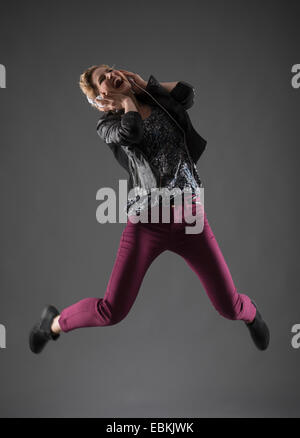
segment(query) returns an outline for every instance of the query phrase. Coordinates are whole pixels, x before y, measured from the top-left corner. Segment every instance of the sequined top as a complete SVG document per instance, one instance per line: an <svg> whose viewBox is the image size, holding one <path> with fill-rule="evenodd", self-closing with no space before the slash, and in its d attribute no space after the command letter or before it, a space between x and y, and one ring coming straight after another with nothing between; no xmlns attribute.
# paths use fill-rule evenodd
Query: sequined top
<svg viewBox="0 0 300 438"><path fill-rule="evenodd" d="M142 153L139 158L140 162L138 168L141 175L140 180L135 182L135 185L145 185L147 193L150 193L150 187L164 187L170 190L177 187L181 189L188 188L195 191L200 188L202 184L198 174L196 166L193 167L194 175L191 169L191 165L184 141L184 136L182 131L163 109L158 106L151 106L152 110L150 116L143 120L143 140L138 146ZM130 206L133 212L138 215L145 207L148 202L148 207L154 203L149 204L149 197L142 197L139 201L139 196L135 196L132 200L128 199L127 206L127 212ZM146 161L150 168L153 175L153 181L149 183L149 172L143 172L142 160L145 165ZM137 166L136 159L136 155L132 155L132 161ZM147 174L147 181L142 180Z"/></svg>

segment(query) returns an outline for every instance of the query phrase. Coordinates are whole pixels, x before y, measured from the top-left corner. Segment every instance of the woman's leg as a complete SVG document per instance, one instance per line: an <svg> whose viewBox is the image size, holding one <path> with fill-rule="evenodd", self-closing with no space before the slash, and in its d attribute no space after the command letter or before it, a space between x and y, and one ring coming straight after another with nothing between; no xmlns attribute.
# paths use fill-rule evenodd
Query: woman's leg
<svg viewBox="0 0 300 438"><path fill-rule="evenodd" d="M150 227L146 224L139 223L133 224L128 220L127 224L122 233L118 250L110 278L103 298L86 298L64 309L58 318L58 322L60 327L63 332L68 332L80 327L105 326L116 324L126 317L135 300L146 272L153 261L160 253L164 251L166 246L162 238L163 234L155 232L161 226L155 224Z"/></svg>
<svg viewBox="0 0 300 438"><path fill-rule="evenodd" d="M246 322L251 322L255 317L256 309L247 295L238 293L225 260L204 213L204 227L202 233L196 234L185 234L185 223L180 224L172 223L172 233L173 237L169 249L183 257L191 268L198 276L207 294L217 311L224 317L233 320L242 320ZM192 213L195 214L194 208Z"/></svg>

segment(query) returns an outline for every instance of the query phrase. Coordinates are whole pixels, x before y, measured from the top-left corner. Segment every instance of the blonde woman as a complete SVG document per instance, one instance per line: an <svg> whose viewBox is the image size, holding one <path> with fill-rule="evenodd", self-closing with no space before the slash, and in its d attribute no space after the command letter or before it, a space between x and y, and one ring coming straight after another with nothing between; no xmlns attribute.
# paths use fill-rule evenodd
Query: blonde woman
<svg viewBox="0 0 300 438"><path fill-rule="evenodd" d="M128 173L128 189L143 188L147 196L129 196L126 210L128 221L122 233L116 257L105 293L97 297L87 297L59 311L52 304L45 307L39 320L31 330L29 340L31 350L35 353L40 353L49 340L57 340L60 335L82 327L107 326L119 323L125 318L133 305L145 275L152 262L164 251L172 251L180 255L197 275L214 307L224 318L243 321L248 329L256 347L264 351L269 345L269 330L254 302L246 295L238 292L204 211L204 225L201 233L187 234L185 228L187 224L184 215L181 223L174 220L177 210L173 201L170 206L170 222L162 221L162 208L159 208L159 223L151 223L151 210L153 206L148 196L152 188L190 189L192 194L192 213L195 214L199 191L202 186L197 170L196 164L206 147L206 141L194 130L187 111L193 105L195 94L194 87L185 81L160 83L152 74L146 82L140 75L121 69L117 70L105 64L89 67L80 77L80 87L90 103L99 113L97 132L102 140L107 144L120 164ZM145 210L149 216L149 222L132 221L131 215L137 217Z"/></svg>

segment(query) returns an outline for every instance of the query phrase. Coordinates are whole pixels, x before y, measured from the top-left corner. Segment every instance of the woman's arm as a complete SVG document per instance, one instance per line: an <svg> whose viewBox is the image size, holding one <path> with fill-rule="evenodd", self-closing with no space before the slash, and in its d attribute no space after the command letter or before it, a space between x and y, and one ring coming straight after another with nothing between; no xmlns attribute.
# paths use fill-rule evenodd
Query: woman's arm
<svg viewBox="0 0 300 438"><path fill-rule="evenodd" d="M156 87L158 86L162 87L176 100L183 106L185 110L190 109L194 102L195 91L193 86L187 82L183 81L169 82L160 82L151 74L147 82L137 74L124 70L119 70L122 72L130 78L131 78L142 88L147 91L151 93L152 87ZM141 94L140 89L135 93Z"/></svg>
<svg viewBox="0 0 300 438"><path fill-rule="evenodd" d="M96 130L101 139L108 143L128 145L141 142L143 135L143 129L142 118L131 98L129 98L124 101L124 106L125 113L121 115L121 119L113 113L103 113L99 121L98 121Z"/></svg>
<svg viewBox="0 0 300 438"><path fill-rule="evenodd" d="M170 95L177 101L181 103L181 104L184 108L186 110L192 107L194 103L195 94L195 90L193 86L187 82L183 81L178 81L175 86L170 92Z"/></svg>
<svg viewBox="0 0 300 438"><path fill-rule="evenodd" d="M195 91L194 87L189 83L184 81L170 82L158 82L156 78L152 74L148 81L147 88L151 88L151 84L157 84L165 88L175 100L181 104L185 110L186 110L192 107L194 103Z"/></svg>
<svg viewBox="0 0 300 438"><path fill-rule="evenodd" d="M171 92L175 87L178 83L178 81L176 82L160 82L160 85L164 87L168 92Z"/></svg>

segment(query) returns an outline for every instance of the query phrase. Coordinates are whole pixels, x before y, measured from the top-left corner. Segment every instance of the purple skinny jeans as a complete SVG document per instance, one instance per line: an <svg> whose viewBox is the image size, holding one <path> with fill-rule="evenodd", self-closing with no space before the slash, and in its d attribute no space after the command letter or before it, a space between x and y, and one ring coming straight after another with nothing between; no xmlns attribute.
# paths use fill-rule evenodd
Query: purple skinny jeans
<svg viewBox="0 0 300 438"><path fill-rule="evenodd" d="M197 275L213 305L220 315L231 320L241 320L248 322L253 320L257 310L247 295L238 293L227 265L210 226L204 210L202 214L203 232L196 234L187 234L184 227L192 225L185 222L185 217L182 208L182 223L176 223L173 218L177 213L177 207L170 207L170 219L169 223L162 222L161 207L159 211L159 223L132 223L128 217L127 223L122 233L119 246L107 288L103 298L95 297L83 299L62 310L58 322L63 332L68 332L77 328L113 325L123 320L127 315L134 303L147 270L156 257L166 250L172 251L183 257L186 262ZM191 211L193 215L197 214L193 203Z"/></svg>

